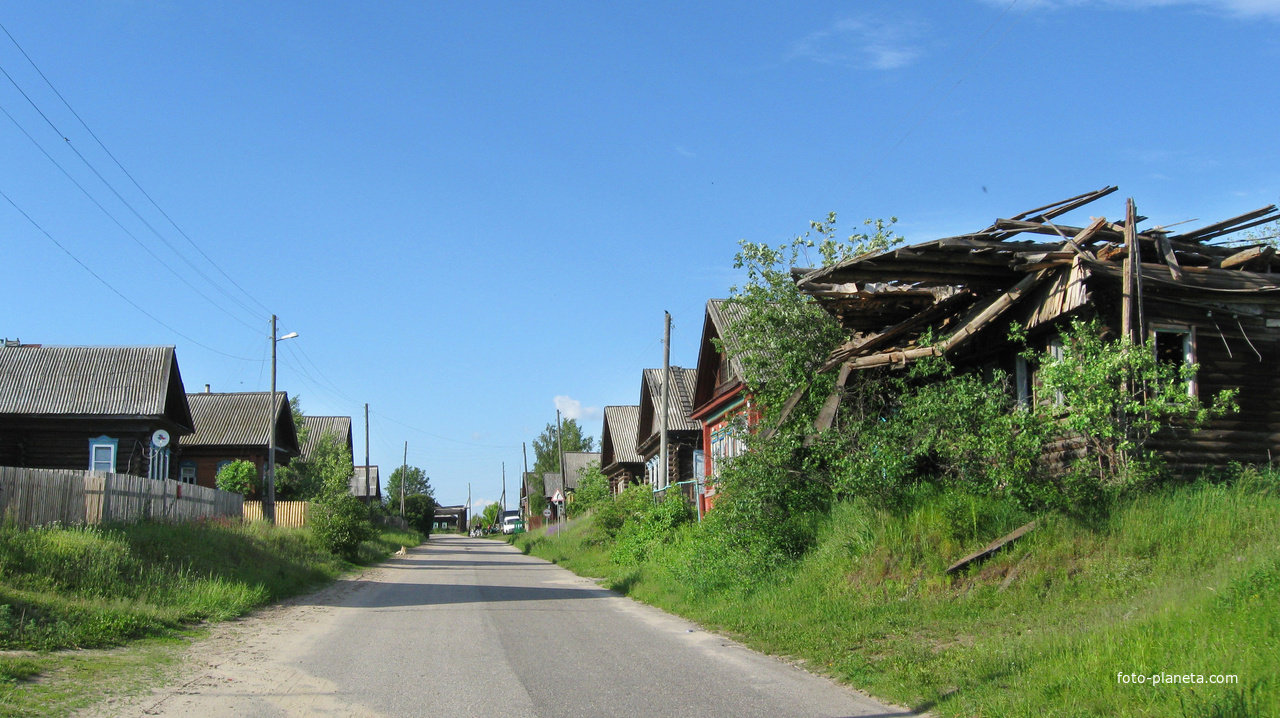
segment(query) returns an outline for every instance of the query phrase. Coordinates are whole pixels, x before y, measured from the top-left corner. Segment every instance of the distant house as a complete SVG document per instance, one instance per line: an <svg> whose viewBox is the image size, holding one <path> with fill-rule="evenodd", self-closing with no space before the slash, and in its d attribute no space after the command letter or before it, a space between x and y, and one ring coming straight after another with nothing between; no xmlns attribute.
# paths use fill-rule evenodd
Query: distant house
<svg viewBox="0 0 1280 718"><path fill-rule="evenodd" d="M692 418L695 369L672 366L670 372L672 379L668 402L668 467L660 467L661 412L663 373L661 369L644 369L642 380L637 433L637 451L645 462L646 481L656 490L664 490L671 485L685 484L685 492L692 500L694 496L695 467L701 462L702 429L700 423Z"/></svg>
<svg viewBox="0 0 1280 718"><path fill-rule="evenodd" d="M731 326L742 318L745 309L724 299L711 299L707 303L695 380L692 417L702 423L701 447L704 459L701 471L706 480L703 511L715 501L717 477L725 462L746 451L745 434L759 417L750 409L751 403L744 380L741 361L723 348L732 348Z"/></svg>
<svg viewBox="0 0 1280 718"><path fill-rule="evenodd" d="M353 457L352 418L347 416L316 416L304 415L302 424L306 429L305 438L300 447L300 459L306 461L311 460L324 435L332 435L337 439L339 444L347 449L349 455Z"/></svg>
<svg viewBox="0 0 1280 718"><path fill-rule="evenodd" d="M381 501L382 497L380 482L379 468L376 464L372 466L355 466L350 485L351 494L367 502L371 500ZM366 483L366 475L368 475L368 480Z"/></svg>
<svg viewBox="0 0 1280 718"><path fill-rule="evenodd" d="M433 521L433 530L450 530L464 532L468 529L468 508L459 504L458 506L436 506Z"/></svg>
<svg viewBox="0 0 1280 718"><path fill-rule="evenodd" d="M611 490L615 494L621 492L627 485L640 483L644 476L645 461L636 449L640 406L605 406L601 443L600 459L602 472L608 477Z"/></svg>
<svg viewBox="0 0 1280 718"><path fill-rule="evenodd" d="M215 488L216 474L225 466L236 460L248 460L254 464L260 477L264 477L272 428L276 433L276 464L285 465L300 453L296 429L286 392L277 392L275 406L271 406L271 392L212 393L207 392L187 394L194 420L195 432L180 441L178 464L182 480Z"/></svg>
<svg viewBox="0 0 1280 718"><path fill-rule="evenodd" d="M0 465L36 468L91 470L171 479L174 471L170 458L174 439L193 432L193 421L173 347L94 347L21 345L0 347Z"/></svg>

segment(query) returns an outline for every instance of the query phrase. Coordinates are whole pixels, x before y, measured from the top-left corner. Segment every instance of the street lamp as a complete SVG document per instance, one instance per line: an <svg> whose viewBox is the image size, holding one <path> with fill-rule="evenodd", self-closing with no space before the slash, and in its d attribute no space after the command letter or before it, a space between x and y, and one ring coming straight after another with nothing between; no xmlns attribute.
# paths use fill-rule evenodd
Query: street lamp
<svg viewBox="0 0 1280 718"><path fill-rule="evenodd" d="M275 464L277 413L276 406L276 383L277 353L276 349L278 342L297 337L297 332L293 332L277 338L277 316L272 314L272 347L271 389L268 421L270 425L269 436L268 467L266 479L266 490L263 502L263 510L264 518L270 523L275 523Z"/></svg>

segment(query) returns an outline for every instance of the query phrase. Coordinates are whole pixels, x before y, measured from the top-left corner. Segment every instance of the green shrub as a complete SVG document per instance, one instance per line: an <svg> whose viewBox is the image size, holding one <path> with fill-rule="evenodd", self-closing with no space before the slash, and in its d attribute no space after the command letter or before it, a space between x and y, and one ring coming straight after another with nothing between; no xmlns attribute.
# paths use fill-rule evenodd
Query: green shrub
<svg viewBox="0 0 1280 718"><path fill-rule="evenodd" d="M573 500L568 507L569 517L577 517L599 507L612 498L608 478L601 472L599 462L591 462L579 472L578 486L573 495Z"/></svg>
<svg viewBox="0 0 1280 718"><path fill-rule="evenodd" d="M616 535L616 543L613 553L613 561L623 565L635 565L644 561L654 546L671 538L677 528L690 522L695 516L682 494L675 489L667 491L661 500L638 506L628 517Z"/></svg>
<svg viewBox="0 0 1280 718"><path fill-rule="evenodd" d="M369 514L369 509L356 497L345 494L327 496L315 504L311 519L312 529L316 538L324 548L336 555L350 560L356 558L356 553L361 543L373 536L373 529Z"/></svg>
<svg viewBox="0 0 1280 718"><path fill-rule="evenodd" d="M431 496L424 494L414 494L405 498L405 517L410 527L425 536L429 536L433 527L436 504Z"/></svg>
<svg viewBox="0 0 1280 718"><path fill-rule="evenodd" d="M257 468L252 462L245 460L236 460L225 466L218 472L214 483L218 489L247 496L257 492L259 487L259 477Z"/></svg>

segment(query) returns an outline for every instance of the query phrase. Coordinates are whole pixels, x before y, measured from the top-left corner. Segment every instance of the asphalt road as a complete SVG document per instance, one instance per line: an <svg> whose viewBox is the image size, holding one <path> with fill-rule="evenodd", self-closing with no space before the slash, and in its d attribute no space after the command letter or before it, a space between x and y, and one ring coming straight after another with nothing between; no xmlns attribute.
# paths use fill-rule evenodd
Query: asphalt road
<svg viewBox="0 0 1280 718"><path fill-rule="evenodd" d="M433 536L429 543L361 577L245 622L201 650L193 674L140 703L104 711L109 714L193 716L475 716L479 717L714 716L896 716L911 715L701 629L691 623L617 595L550 563L525 556L502 542L451 536Z"/></svg>

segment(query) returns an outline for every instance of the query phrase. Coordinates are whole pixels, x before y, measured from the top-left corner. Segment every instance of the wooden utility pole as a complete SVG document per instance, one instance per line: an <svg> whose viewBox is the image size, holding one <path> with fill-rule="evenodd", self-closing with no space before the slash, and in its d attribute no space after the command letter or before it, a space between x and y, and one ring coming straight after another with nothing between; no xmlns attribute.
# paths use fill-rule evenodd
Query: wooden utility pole
<svg viewBox="0 0 1280 718"><path fill-rule="evenodd" d="M277 356L277 316L272 313L271 322L271 336L272 352L270 398L270 404L268 408L269 440L267 463L266 488L263 502L263 515L268 523L275 524L275 464L276 442L276 378Z"/></svg>
<svg viewBox="0 0 1280 718"><path fill-rule="evenodd" d="M464 516L466 521L468 533L470 528L470 516L472 500L471 485L468 481L468 495L467 504L464 510Z"/></svg>
<svg viewBox="0 0 1280 718"><path fill-rule="evenodd" d="M366 446L365 481L365 500L368 501L371 494L370 484L371 485L370 447L369 436L369 405L365 403Z"/></svg>
<svg viewBox="0 0 1280 718"><path fill-rule="evenodd" d="M521 505L523 514L529 514L528 496L526 494L528 468L526 443L522 441L523 472L521 478ZM531 522L531 515L524 515L524 519L527 527Z"/></svg>
<svg viewBox="0 0 1280 718"><path fill-rule="evenodd" d="M1143 292L1141 270L1141 250L1137 235L1137 213L1134 201L1131 197L1126 204L1126 217L1124 229L1126 256L1123 266L1122 307L1122 331L1135 345L1144 341L1145 321L1142 297Z"/></svg>
<svg viewBox="0 0 1280 718"><path fill-rule="evenodd" d="M405 518L405 508L404 504L405 500L405 487L407 479L407 441L405 441L404 452L404 457L402 467L402 473L400 489L400 515L402 519Z"/></svg>
<svg viewBox="0 0 1280 718"><path fill-rule="evenodd" d="M501 496L502 512L503 516L502 517L504 523L505 519L506 506L505 502L506 498L505 469L505 462L502 462L502 492Z"/></svg>
<svg viewBox="0 0 1280 718"><path fill-rule="evenodd" d="M557 408L557 442L560 473L562 479L560 493L562 498L557 511L557 523L560 524L563 520L564 508L567 502L567 485L565 467L565 456L562 438L561 413Z"/></svg>
<svg viewBox="0 0 1280 718"><path fill-rule="evenodd" d="M661 403L661 421L659 474L655 476L655 490L666 489L669 482L670 472L669 468L668 423L671 378L669 361L671 317L669 313L664 311L663 368Z"/></svg>

